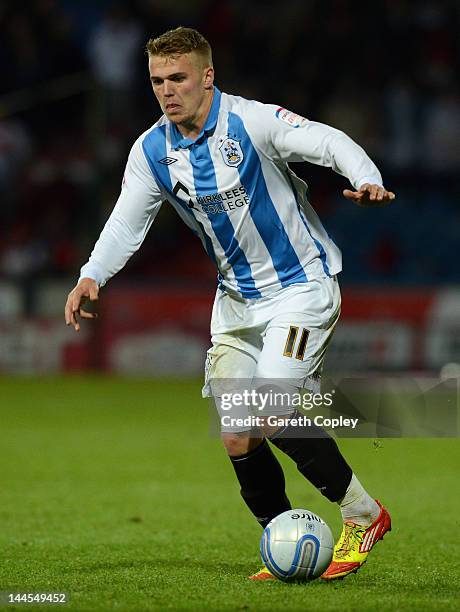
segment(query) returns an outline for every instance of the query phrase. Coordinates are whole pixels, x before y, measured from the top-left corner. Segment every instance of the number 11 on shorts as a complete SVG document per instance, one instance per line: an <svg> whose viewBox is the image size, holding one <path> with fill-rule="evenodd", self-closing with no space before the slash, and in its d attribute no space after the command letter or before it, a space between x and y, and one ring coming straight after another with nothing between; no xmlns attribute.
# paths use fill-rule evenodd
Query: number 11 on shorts
<svg viewBox="0 0 460 612"><path fill-rule="evenodd" d="M283 355L287 357L292 357L296 343L297 338L299 334L299 327L295 326L290 326L284 350ZM297 350L295 354L295 358L299 360L303 360L305 354L306 346L309 334L309 330L302 328L301 330L300 339L297 346Z"/></svg>

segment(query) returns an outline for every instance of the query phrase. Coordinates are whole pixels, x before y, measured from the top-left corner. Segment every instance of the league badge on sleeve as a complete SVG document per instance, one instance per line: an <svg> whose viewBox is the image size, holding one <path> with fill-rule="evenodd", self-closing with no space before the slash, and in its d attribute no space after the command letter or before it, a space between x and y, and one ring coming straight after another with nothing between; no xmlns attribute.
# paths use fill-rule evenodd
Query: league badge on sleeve
<svg viewBox="0 0 460 612"><path fill-rule="evenodd" d="M287 124L291 127L296 128L304 126L307 122L307 119L299 115L284 108L280 107L275 111L275 116L282 121Z"/></svg>
<svg viewBox="0 0 460 612"><path fill-rule="evenodd" d="M225 164L231 167L235 167L239 166L242 161L244 157L242 149L240 144L237 140L227 137L223 141L219 147L221 153Z"/></svg>

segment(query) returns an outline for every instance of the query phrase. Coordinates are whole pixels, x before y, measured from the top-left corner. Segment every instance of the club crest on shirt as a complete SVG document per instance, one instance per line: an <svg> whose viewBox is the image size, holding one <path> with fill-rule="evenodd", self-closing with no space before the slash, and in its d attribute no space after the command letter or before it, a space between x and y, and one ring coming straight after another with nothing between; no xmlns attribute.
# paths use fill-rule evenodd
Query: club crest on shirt
<svg viewBox="0 0 460 612"><path fill-rule="evenodd" d="M227 137L223 141L219 147L221 153L225 164L231 167L236 167L242 162L244 157L242 149L240 144L237 140Z"/></svg>

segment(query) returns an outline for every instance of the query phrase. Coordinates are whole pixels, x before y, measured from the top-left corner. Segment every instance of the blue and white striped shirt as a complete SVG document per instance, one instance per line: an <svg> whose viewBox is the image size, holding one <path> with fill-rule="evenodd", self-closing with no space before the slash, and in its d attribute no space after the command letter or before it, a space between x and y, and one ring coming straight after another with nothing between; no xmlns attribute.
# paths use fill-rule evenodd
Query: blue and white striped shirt
<svg viewBox="0 0 460 612"><path fill-rule="evenodd" d="M214 88L212 106L202 131L195 140L182 137L177 127L164 116L137 139L129 155L120 196L96 244L89 260L81 269L81 277L92 277L101 286L118 271L141 245L162 203L168 200L184 221L198 236L217 267L219 284L222 289L245 298L259 298L287 286L306 282L310 279L337 274L341 269L341 252L326 232L307 198L307 186L288 166L289 162L306 161L328 167L347 177L356 189L366 182L382 185L379 171L363 150L342 132L323 124L313 122L281 108L225 94Z"/></svg>

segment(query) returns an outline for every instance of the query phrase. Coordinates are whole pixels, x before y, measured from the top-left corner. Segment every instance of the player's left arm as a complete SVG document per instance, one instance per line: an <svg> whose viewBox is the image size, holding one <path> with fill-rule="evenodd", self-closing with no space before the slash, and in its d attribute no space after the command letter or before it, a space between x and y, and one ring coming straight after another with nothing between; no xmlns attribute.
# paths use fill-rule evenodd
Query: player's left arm
<svg viewBox="0 0 460 612"><path fill-rule="evenodd" d="M253 120L251 121L253 136L262 152L273 159L288 162L307 161L314 164L329 167L347 178L355 189L343 189L343 195L360 206L382 206L395 199L395 194L384 187L379 170L363 149L343 132L327 125L309 120L296 114L273 105L257 104L249 112Z"/></svg>

